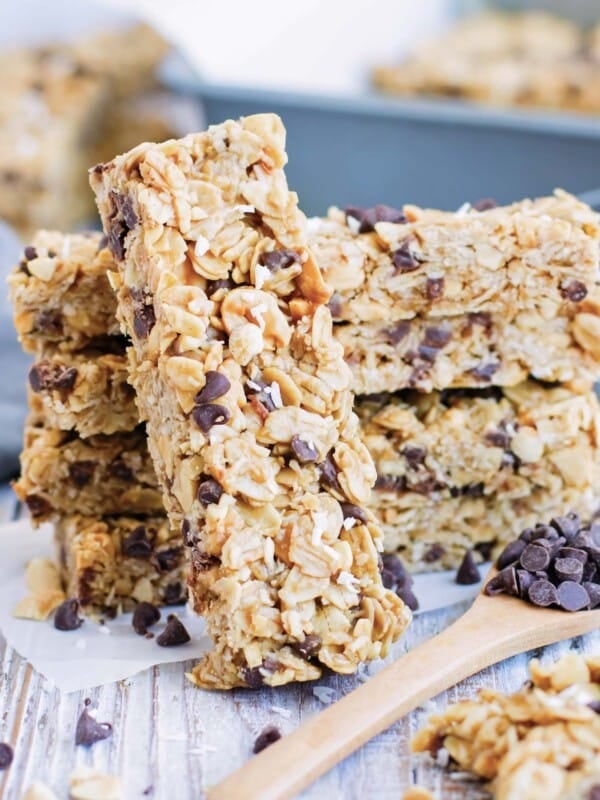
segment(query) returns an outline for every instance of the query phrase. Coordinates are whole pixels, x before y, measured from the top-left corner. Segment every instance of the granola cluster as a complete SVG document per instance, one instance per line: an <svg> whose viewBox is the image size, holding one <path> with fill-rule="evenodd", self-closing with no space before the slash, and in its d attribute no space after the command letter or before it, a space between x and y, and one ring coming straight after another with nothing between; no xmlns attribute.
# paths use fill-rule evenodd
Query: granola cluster
<svg viewBox="0 0 600 800"><path fill-rule="evenodd" d="M359 437L359 423L353 412L349 370L332 335L331 314L324 304L330 293L306 244L305 221L283 176L285 131L274 115L260 115L212 127L205 133L158 145L144 145L91 171L91 180L118 271L110 276L118 294L120 319L132 340L130 371L171 520L180 524L191 551L191 590L195 609L205 615L216 646L190 676L197 684L218 689L318 678L324 665L340 672L354 672L361 661L382 656L408 623L411 614L397 596L383 587L379 567L382 533L366 507L376 475L370 455Z"/></svg>
<svg viewBox="0 0 600 800"><path fill-rule="evenodd" d="M569 654L553 664L543 666L536 658L530 662L531 681L510 696L491 689L481 689L476 699L461 701L449 707L443 714L431 717L426 726L417 733L412 742L412 752L428 752L435 756L444 748L453 763L489 781L495 800L594 800L600 790L600 657Z"/></svg>

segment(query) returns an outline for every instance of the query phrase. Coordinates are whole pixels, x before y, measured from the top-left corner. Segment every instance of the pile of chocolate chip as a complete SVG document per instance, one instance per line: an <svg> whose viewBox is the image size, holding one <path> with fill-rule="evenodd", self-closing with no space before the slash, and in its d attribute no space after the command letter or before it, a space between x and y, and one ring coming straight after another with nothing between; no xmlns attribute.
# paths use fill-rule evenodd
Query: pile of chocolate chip
<svg viewBox="0 0 600 800"><path fill-rule="evenodd" d="M600 607L600 521L584 524L577 513L572 512L567 515L553 518L548 525L539 523L533 528L525 528L519 537L508 544L498 558L496 566L500 572L487 583L485 591L487 595L507 594L517 596L541 607L553 607L575 612Z"/></svg>
<svg viewBox="0 0 600 800"><path fill-rule="evenodd" d="M412 611L419 609L419 602L413 591L413 579L400 559L395 554L383 554L380 564L380 570L384 587L395 592Z"/></svg>

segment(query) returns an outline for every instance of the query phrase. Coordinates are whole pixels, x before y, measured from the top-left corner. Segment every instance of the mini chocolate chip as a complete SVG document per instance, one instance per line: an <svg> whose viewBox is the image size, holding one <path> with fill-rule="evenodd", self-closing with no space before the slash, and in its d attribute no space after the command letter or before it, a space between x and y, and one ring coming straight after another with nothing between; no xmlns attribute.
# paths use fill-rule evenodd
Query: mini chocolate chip
<svg viewBox="0 0 600 800"><path fill-rule="evenodd" d="M528 590L528 596L530 601L537 606L546 607L558 604L558 597L557 590L551 582L543 578L537 580L532 583Z"/></svg>
<svg viewBox="0 0 600 800"><path fill-rule="evenodd" d="M156 638L156 642L159 646L166 647L177 646L182 645L190 641L190 636L183 624L176 615L170 614L167 619L167 623L161 634Z"/></svg>
<svg viewBox="0 0 600 800"><path fill-rule="evenodd" d="M129 482L133 481L134 477L133 471L122 459L118 458L109 465L108 470L111 476L124 481Z"/></svg>
<svg viewBox="0 0 600 800"><path fill-rule="evenodd" d="M12 762L14 754L13 750L9 744L4 742L0 742L0 770L4 770L8 768Z"/></svg>
<svg viewBox="0 0 600 800"><path fill-rule="evenodd" d="M519 596L527 600L529 590L531 586L536 580L536 576L524 569L517 569L516 574L519 592Z"/></svg>
<svg viewBox="0 0 600 800"><path fill-rule="evenodd" d="M452 334L450 329L438 326L434 326L426 328L423 343L425 345L432 348L441 349L450 341Z"/></svg>
<svg viewBox="0 0 600 800"><path fill-rule="evenodd" d="M580 302L587 296L588 292L586 285L582 282L577 280L573 280L565 284L561 285L560 290L562 296L566 299L573 302Z"/></svg>
<svg viewBox="0 0 600 800"><path fill-rule="evenodd" d="M508 566L498 572L487 584L485 588L485 594L492 596L504 593L515 596L519 594L515 567Z"/></svg>
<svg viewBox="0 0 600 800"><path fill-rule="evenodd" d="M196 406L192 409L192 417L197 426L206 434L214 425L226 424L231 417L231 413L227 407L214 403L208 403L204 405Z"/></svg>
<svg viewBox="0 0 600 800"><path fill-rule="evenodd" d="M512 438L506 430L501 427L485 434L485 441L495 447L499 447L506 451L510 447L511 439Z"/></svg>
<svg viewBox="0 0 600 800"><path fill-rule="evenodd" d="M344 519L348 518L352 518L356 519L361 522L366 524L368 520L367 514L363 509L358 506L351 503L345 502L341 502L340 505L343 515Z"/></svg>
<svg viewBox="0 0 600 800"><path fill-rule="evenodd" d="M490 362L479 364L478 366L468 370L471 375L478 380L483 381L491 381L492 377L497 371L500 365L498 363Z"/></svg>
<svg viewBox="0 0 600 800"><path fill-rule="evenodd" d="M471 204L471 207L475 210L480 212L492 209L497 207L497 202L490 198L483 198Z"/></svg>
<svg viewBox="0 0 600 800"><path fill-rule="evenodd" d="M318 651L322 643L321 637L315 634L310 634L305 637L303 641L294 645L294 649L298 652L301 657L308 660L314 656Z"/></svg>
<svg viewBox="0 0 600 800"><path fill-rule="evenodd" d="M406 578L408 574L406 568L400 558L395 554L389 553L382 556L382 562L384 569L391 573L396 583L403 582Z"/></svg>
<svg viewBox="0 0 600 800"><path fill-rule="evenodd" d="M411 272L419 268L421 263L410 250L411 239L407 239L402 242L399 248L394 251L391 256L392 263L396 273L406 273Z"/></svg>
<svg viewBox="0 0 600 800"><path fill-rule="evenodd" d="M223 487L214 479L209 477L202 480L198 486L197 495L198 501L205 507L211 504L218 502L223 492Z"/></svg>
<svg viewBox="0 0 600 800"><path fill-rule="evenodd" d="M155 624L161 618L160 610L155 606L148 602L143 601L138 603L133 613L132 622L133 628L138 635L146 635L148 632L148 628Z"/></svg>
<svg viewBox="0 0 600 800"><path fill-rule="evenodd" d="M547 549L538 544L527 544L519 559L521 566L531 572L543 570L547 568L550 562L550 555Z"/></svg>
<svg viewBox="0 0 600 800"><path fill-rule="evenodd" d="M254 689L262 687L264 684L264 677L259 667L249 668L251 667L244 667L241 671L243 679L248 687Z"/></svg>
<svg viewBox="0 0 600 800"><path fill-rule="evenodd" d="M472 483L464 485L461 489L460 493L462 496L473 497L483 497L485 488L483 481L478 483Z"/></svg>
<svg viewBox="0 0 600 800"><path fill-rule="evenodd" d="M438 348L431 347L421 344L418 347L418 354L422 359L432 365L435 361L439 352ZM423 371L423 378L425 374Z"/></svg>
<svg viewBox="0 0 600 800"><path fill-rule="evenodd" d="M427 278L425 286L425 295L429 301L433 301L442 297L444 292L444 277L440 277L438 278Z"/></svg>
<svg viewBox="0 0 600 800"><path fill-rule="evenodd" d="M586 552L582 549L566 546L559 549L557 553L557 558L566 558L575 559L581 562L582 565L585 565L588 560L588 556Z"/></svg>
<svg viewBox="0 0 600 800"><path fill-rule="evenodd" d="M315 446L296 434L291 438L291 447L299 462L302 464L315 462L318 457L318 452Z"/></svg>
<svg viewBox="0 0 600 800"><path fill-rule="evenodd" d="M339 318L342 312L343 306L343 300L341 296L338 292L333 292L333 293L327 304L330 311L331 315L334 320Z"/></svg>
<svg viewBox="0 0 600 800"><path fill-rule="evenodd" d="M31 516L35 518L47 515L53 511L53 507L46 499L39 495L34 494L30 494L25 497L25 502L30 512Z"/></svg>
<svg viewBox="0 0 600 800"><path fill-rule="evenodd" d="M400 492L405 490L406 486L406 479L402 476L382 475L378 475L373 489L381 491L391 491Z"/></svg>
<svg viewBox="0 0 600 800"><path fill-rule="evenodd" d="M300 263L300 255L293 250L283 249L262 253L259 259L259 263L264 266L272 272L276 272L280 270L285 269L291 266L295 263Z"/></svg>
<svg viewBox="0 0 600 800"><path fill-rule="evenodd" d="M318 465L320 476L320 481L326 486L342 494L343 494L342 490L337 477L337 469L330 453L328 454L324 460Z"/></svg>
<svg viewBox="0 0 600 800"><path fill-rule="evenodd" d="M56 610L54 617L54 627L59 630L64 631L72 631L77 629L82 625L84 620L79 615L79 603L77 599L72 598L64 601Z"/></svg>
<svg viewBox="0 0 600 800"><path fill-rule="evenodd" d="M68 469L69 475L71 480L77 487L81 488L87 485L92 480L97 463L90 460L81 460L69 464Z"/></svg>
<svg viewBox="0 0 600 800"><path fill-rule="evenodd" d="M592 582L585 581L582 585L588 595L589 599L589 607L592 609L597 608L600 604L600 584Z"/></svg>
<svg viewBox="0 0 600 800"><path fill-rule="evenodd" d="M231 389L231 384L228 378L223 374L217 371L210 370L206 372L205 376L206 380L205 386L195 395L194 402L199 405L209 403L225 395Z"/></svg>
<svg viewBox="0 0 600 800"><path fill-rule="evenodd" d="M393 574L388 570L382 567L381 571L381 577L384 588L394 590L397 584Z"/></svg>
<svg viewBox="0 0 600 800"><path fill-rule="evenodd" d="M195 547L192 549L191 558L193 567L199 572L203 572L220 564L220 562L218 558Z"/></svg>
<svg viewBox="0 0 600 800"><path fill-rule="evenodd" d="M558 516L551 519L550 524L553 527L569 541L575 537L581 528L581 520L579 516L576 512L570 512L569 514L562 516Z"/></svg>
<svg viewBox="0 0 600 800"><path fill-rule="evenodd" d="M62 337L63 334L62 319L60 312L52 311L42 311L35 317L34 330L49 337Z"/></svg>
<svg viewBox="0 0 600 800"><path fill-rule="evenodd" d="M410 322L404 320L397 323L391 328L387 328L382 331L382 333L390 343L395 346L399 344L408 334L410 330Z"/></svg>
<svg viewBox="0 0 600 800"><path fill-rule="evenodd" d="M133 325L135 335L141 339L147 338L156 323L156 319L153 304L145 301L149 299L141 289L131 288L130 295L132 299L134 316Z"/></svg>
<svg viewBox="0 0 600 800"><path fill-rule="evenodd" d="M181 563L183 551L183 547L169 547L154 553L153 560L157 565L159 570L163 572L167 572L173 570Z"/></svg>
<svg viewBox="0 0 600 800"><path fill-rule="evenodd" d="M27 261L30 261L37 258L38 254L36 248L30 245L24 248L24 256Z"/></svg>
<svg viewBox="0 0 600 800"><path fill-rule="evenodd" d="M573 558L566 557L564 558L557 558L554 560L553 567L556 578L560 581L573 581L577 583L581 582L583 574L583 564L580 560Z"/></svg>
<svg viewBox="0 0 600 800"><path fill-rule="evenodd" d="M415 611L419 609L419 602L413 591L411 584L407 583L402 586L398 586L396 593L399 598L408 606L410 610Z"/></svg>
<svg viewBox="0 0 600 800"><path fill-rule="evenodd" d="M517 539L508 543L498 557L496 564L497 568L500 570L518 561L526 546L526 544L522 539Z"/></svg>
<svg viewBox="0 0 600 800"><path fill-rule="evenodd" d="M75 745L89 747L99 741L109 738L112 734L112 726L109 722L101 723L97 722L91 715L88 710L84 708L77 722L75 737Z"/></svg>
<svg viewBox="0 0 600 800"><path fill-rule="evenodd" d="M29 374L29 383L32 390L36 393L55 390L64 391L69 391L73 389L78 374L77 369L73 367L69 367L59 364L53 364L47 361L41 361L31 367Z"/></svg>
<svg viewBox="0 0 600 800"><path fill-rule="evenodd" d="M128 229L131 230L138 224L138 218L135 212L132 196L119 194L116 199L117 206L121 214Z"/></svg>
<svg viewBox="0 0 600 800"><path fill-rule="evenodd" d="M588 608L590 604L590 599L584 587L578 583L570 580L564 580L557 588L558 603L564 610L573 612Z"/></svg>
<svg viewBox="0 0 600 800"><path fill-rule="evenodd" d="M151 556L153 548L152 543L148 537L148 532L145 526L140 525L128 534L122 541L121 547L123 555L134 558L141 558L145 559Z"/></svg>
<svg viewBox="0 0 600 800"><path fill-rule="evenodd" d="M173 605L182 603L185 599L185 592L181 582L177 581L166 585L163 594L163 603L166 605Z"/></svg>
<svg viewBox="0 0 600 800"><path fill-rule="evenodd" d="M219 279L207 282L206 293L210 297L214 294L221 289L229 290L235 287L235 283L231 278Z"/></svg>
<svg viewBox="0 0 600 800"><path fill-rule="evenodd" d="M407 445L401 451L401 455L406 459L409 469L416 469L420 466L423 465L427 454L427 450L424 447Z"/></svg>
<svg viewBox="0 0 600 800"><path fill-rule="evenodd" d="M467 550L461 563L456 573L455 582L460 585L471 585L479 582L481 578L479 571L472 554L471 551Z"/></svg>
<svg viewBox="0 0 600 800"><path fill-rule="evenodd" d="M424 553L423 560L427 563L434 563L442 558L446 551L444 547L440 543L435 543Z"/></svg>
<svg viewBox="0 0 600 800"><path fill-rule="evenodd" d="M588 708L589 708L597 714L600 714L600 700L595 700L586 704ZM598 790L600 791L600 783L598 786Z"/></svg>
<svg viewBox="0 0 600 800"><path fill-rule="evenodd" d="M272 725L269 725L261 732L254 742L253 753L257 754L272 744L280 739L282 734L278 728Z"/></svg>
<svg viewBox="0 0 600 800"><path fill-rule="evenodd" d="M402 211L383 204L379 204L372 208L367 208L347 207L345 210L346 217L351 217L357 220L360 224L358 230L360 234L372 232L377 222L405 223L407 220Z"/></svg>

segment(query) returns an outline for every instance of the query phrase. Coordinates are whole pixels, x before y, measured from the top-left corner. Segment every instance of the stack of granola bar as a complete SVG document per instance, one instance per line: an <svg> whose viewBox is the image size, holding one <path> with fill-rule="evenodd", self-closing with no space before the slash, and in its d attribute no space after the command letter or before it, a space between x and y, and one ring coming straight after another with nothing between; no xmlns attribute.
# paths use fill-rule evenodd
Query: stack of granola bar
<svg viewBox="0 0 600 800"><path fill-rule="evenodd" d="M21 477L13 488L28 507L35 525L52 519L60 564L68 596L79 600L84 612L108 614L131 607L137 601L171 604L184 600L186 592L183 547L179 535L168 524L147 446L144 427L140 424L132 389L127 382L127 361L124 338L120 334L115 314L116 302L106 274L113 261L99 233L65 235L41 230L35 236L8 282L15 311L15 324L23 348L35 356L29 375L29 415L21 461Z"/></svg>
<svg viewBox="0 0 600 800"><path fill-rule="evenodd" d="M352 373L363 437L379 472L371 503L383 524L387 551L399 551L414 570L456 566L469 548L486 557L497 544L515 537L524 527L574 509L586 519L596 511L600 486L599 405L591 387L600 367L599 221L595 212L572 196L558 190L553 196L500 208L489 202L450 213L413 207L331 210L327 219L310 220L312 250L335 292L330 304L335 322L335 338L342 344Z"/></svg>

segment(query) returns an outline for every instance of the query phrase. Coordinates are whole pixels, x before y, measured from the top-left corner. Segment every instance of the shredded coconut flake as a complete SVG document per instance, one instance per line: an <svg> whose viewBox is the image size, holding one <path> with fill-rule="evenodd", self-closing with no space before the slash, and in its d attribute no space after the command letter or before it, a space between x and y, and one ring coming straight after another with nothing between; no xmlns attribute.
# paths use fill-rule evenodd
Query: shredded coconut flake
<svg viewBox="0 0 600 800"><path fill-rule="evenodd" d="M350 517L343 519L343 528L346 530L350 530L356 523L357 525L357 520L354 518Z"/></svg>
<svg viewBox="0 0 600 800"><path fill-rule="evenodd" d="M450 760L450 756L449 752L446 748L442 747L438 751L435 757L435 761L440 767L445 768L448 766Z"/></svg>
<svg viewBox="0 0 600 800"><path fill-rule="evenodd" d="M271 389L270 393L272 401L276 408L283 408L283 403L281 395L280 388L278 383L274 381L269 389Z"/></svg>
<svg viewBox="0 0 600 800"><path fill-rule="evenodd" d="M247 204L240 204L235 207L237 211L243 214L250 214L255 212L255 208L253 205Z"/></svg>
<svg viewBox="0 0 600 800"><path fill-rule="evenodd" d="M306 219L308 233L316 233L321 228L322 222L321 218L317 217L311 217Z"/></svg>
<svg viewBox="0 0 600 800"><path fill-rule="evenodd" d="M105 635L110 635L112 632L109 627L105 624L101 624L100 626L99 624L98 630L99 632Z"/></svg>
<svg viewBox="0 0 600 800"><path fill-rule="evenodd" d="M351 233L355 235L359 233L360 221L351 216L347 216L346 219L347 225L351 232Z"/></svg>
<svg viewBox="0 0 600 800"><path fill-rule="evenodd" d="M199 236L196 241L194 248L194 252L196 257L201 257L208 251L209 247L209 243L208 239L203 236Z"/></svg>
<svg viewBox="0 0 600 800"><path fill-rule="evenodd" d="M261 329L264 330L265 326L265 322L262 316L268 309L266 305L261 303L251 308L252 315Z"/></svg>
<svg viewBox="0 0 600 800"><path fill-rule="evenodd" d="M314 525L312 533L312 546L319 547L323 546L322 539L323 533L327 530L328 516L326 512L315 512L313 515L313 521Z"/></svg>
<svg viewBox="0 0 600 800"><path fill-rule="evenodd" d="M69 236L66 236L64 239L61 251L61 257L64 261L69 258L71 245L71 240Z"/></svg>
<svg viewBox="0 0 600 800"><path fill-rule="evenodd" d="M341 571L338 576L337 581L338 584L355 591L359 583L358 579L348 571Z"/></svg>
<svg viewBox="0 0 600 800"><path fill-rule="evenodd" d="M471 209L471 204L468 202L466 202L458 208L456 212L455 212L457 216L463 216L467 214Z"/></svg>
<svg viewBox="0 0 600 800"><path fill-rule="evenodd" d="M255 267L255 285L257 289L261 289L265 282L267 281L271 274L268 268L263 265L257 263Z"/></svg>
<svg viewBox="0 0 600 800"><path fill-rule="evenodd" d="M262 391L262 387L258 384L252 380L248 380L247 382L247 386L251 389L258 392Z"/></svg>
<svg viewBox="0 0 600 800"><path fill-rule="evenodd" d="M334 701L335 697L335 690L329 687L314 687L312 690L313 695L322 703L326 705L330 704Z"/></svg>
<svg viewBox="0 0 600 800"><path fill-rule="evenodd" d="M271 707L271 711L276 714L277 714L285 719L290 719L292 714L291 715L291 711L281 706L273 705Z"/></svg>

